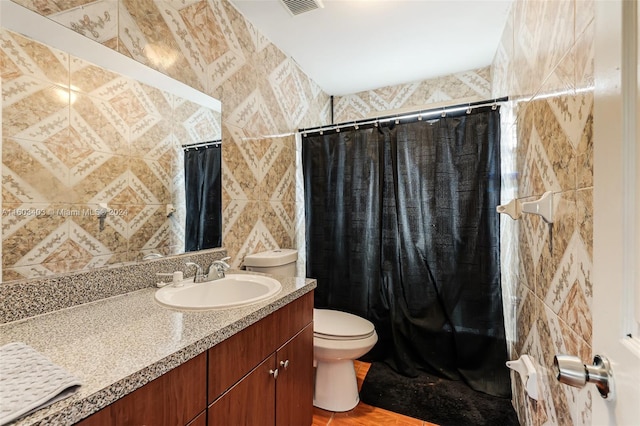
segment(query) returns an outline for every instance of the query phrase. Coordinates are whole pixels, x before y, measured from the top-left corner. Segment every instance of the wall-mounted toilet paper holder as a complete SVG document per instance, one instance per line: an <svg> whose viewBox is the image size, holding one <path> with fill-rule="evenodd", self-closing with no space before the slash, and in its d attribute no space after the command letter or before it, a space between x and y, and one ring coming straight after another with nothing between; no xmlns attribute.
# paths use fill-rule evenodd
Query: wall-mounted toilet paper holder
<svg viewBox="0 0 640 426"><path fill-rule="evenodd" d="M606 357L599 355L595 355L593 365L586 365L576 356L561 354L557 354L554 358L553 364L555 369L557 381L575 387L580 388L584 387L587 383L594 383L602 398L610 401L613 400L613 376L610 364Z"/></svg>
<svg viewBox="0 0 640 426"><path fill-rule="evenodd" d="M529 355L524 354L518 360L508 361L506 363L507 367L518 372L527 393L533 400L538 400L539 394L538 396L537 374L535 367Z"/></svg>
<svg viewBox="0 0 640 426"><path fill-rule="evenodd" d="M496 209L498 213L507 214L513 219L516 220L520 218L523 213L527 213L540 215L546 223L553 223L554 210L553 205L553 191L546 191L539 200L528 202L520 202L516 199L512 199L509 203L497 206Z"/></svg>

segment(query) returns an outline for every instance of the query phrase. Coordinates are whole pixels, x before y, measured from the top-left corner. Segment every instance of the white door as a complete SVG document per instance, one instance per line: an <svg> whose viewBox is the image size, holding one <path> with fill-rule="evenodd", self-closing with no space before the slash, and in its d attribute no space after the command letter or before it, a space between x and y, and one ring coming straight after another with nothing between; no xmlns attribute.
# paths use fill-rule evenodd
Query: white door
<svg viewBox="0 0 640 426"><path fill-rule="evenodd" d="M637 141L638 129L638 47L637 30L638 14L636 1L620 0L596 0L595 66L594 153L594 236L593 353L604 356L610 361L613 374L613 396L604 400L594 388L592 394L593 425L640 425L640 163L640 145ZM592 360L581 360L589 364Z"/></svg>

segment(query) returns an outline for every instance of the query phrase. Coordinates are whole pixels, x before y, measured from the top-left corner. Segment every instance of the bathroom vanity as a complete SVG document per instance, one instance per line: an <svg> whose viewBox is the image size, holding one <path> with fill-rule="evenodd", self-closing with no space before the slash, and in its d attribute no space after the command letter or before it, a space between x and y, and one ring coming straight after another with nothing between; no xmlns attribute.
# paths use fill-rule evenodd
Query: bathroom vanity
<svg viewBox="0 0 640 426"><path fill-rule="evenodd" d="M244 424L304 425L312 423L313 371L313 291L316 281L300 278L278 278L283 286L279 294L263 302L237 308L200 312L181 312L160 307L153 299L155 289L149 288L0 326L0 345L14 341L25 342L79 378L83 382L74 395L22 418L11 425L78 424L84 426L101 425L221 425Z"/></svg>
<svg viewBox="0 0 640 426"><path fill-rule="evenodd" d="M149 424L154 425L269 425L310 425L312 421L313 367L313 329L312 325L313 293L308 293L217 345L79 423L82 426L127 425Z"/></svg>

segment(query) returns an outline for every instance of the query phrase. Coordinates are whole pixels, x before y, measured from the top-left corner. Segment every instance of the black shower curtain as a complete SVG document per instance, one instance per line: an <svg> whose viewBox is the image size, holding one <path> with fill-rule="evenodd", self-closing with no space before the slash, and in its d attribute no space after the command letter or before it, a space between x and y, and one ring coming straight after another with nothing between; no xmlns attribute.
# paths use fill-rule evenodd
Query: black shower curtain
<svg viewBox="0 0 640 426"><path fill-rule="evenodd" d="M499 220L495 208L500 200L499 110L487 107L455 116L346 131L309 135L303 139L303 165L305 185L307 276L318 279L315 307L344 310L367 318L375 324L380 339L369 358L386 361L403 374L414 376L417 370L425 370L451 379L464 380L474 389L497 396L510 396L509 373L505 365L507 355L503 319L499 262Z"/></svg>
<svg viewBox="0 0 640 426"><path fill-rule="evenodd" d="M221 246L222 232L221 203L221 150L219 144L197 149L193 148L185 150L184 157L186 212L185 237L185 251L194 251Z"/></svg>

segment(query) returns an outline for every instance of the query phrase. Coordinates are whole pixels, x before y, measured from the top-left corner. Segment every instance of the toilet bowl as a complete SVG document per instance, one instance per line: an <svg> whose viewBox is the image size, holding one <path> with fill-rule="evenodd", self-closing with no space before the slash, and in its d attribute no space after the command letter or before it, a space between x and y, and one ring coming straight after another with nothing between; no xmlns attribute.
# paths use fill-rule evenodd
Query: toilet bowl
<svg viewBox="0 0 640 426"><path fill-rule="evenodd" d="M329 411L341 412L353 409L359 401L357 382L353 361L369 352L377 342L378 338L374 326L370 321L349 313L325 309L314 309L314 359L315 373L313 405ZM294 276L296 269L297 251L289 249L279 249L247 255L244 259L246 270L283 276Z"/></svg>
<svg viewBox="0 0 640 426"><path fill-rule="evenodd" d="M359 396L355 371L353 361L369 352L377 342L378 337L373 324L366 319L347 313L333 310L321 309L314 309L314 362L316 366L314 396L313 405L329 411L341 412L353 409L359 403Z"/></svg>

